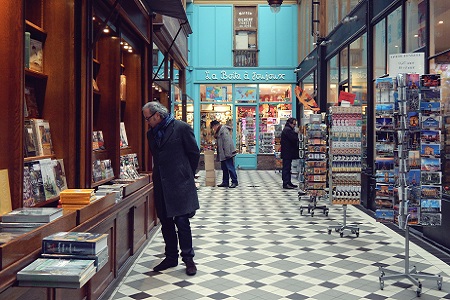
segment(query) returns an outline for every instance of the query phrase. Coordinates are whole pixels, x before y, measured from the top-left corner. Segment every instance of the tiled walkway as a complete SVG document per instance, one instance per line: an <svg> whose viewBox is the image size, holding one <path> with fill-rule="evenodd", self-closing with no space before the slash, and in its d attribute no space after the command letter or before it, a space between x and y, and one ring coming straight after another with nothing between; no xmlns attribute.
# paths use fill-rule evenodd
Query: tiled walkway
<svg viewBox="0 0 450 300"><path fill-rule="evenodd" d="M162 237L159 232L142 253L110 298L115 300L148 299L243 299L267 300L290 299L315 299L319 300L336 299L348 300L357 299L416 299L416 288L407 280L397 281L393 280L385 281L384 291L380 289L378 265L397 271L404 272L404 238L351 205L347 211L347 223L356 222L360 227L360 234L357 238L347 231L342 238L335 232L328 234L328 226L337 224L343 220L342 206L331 206L328 218L319 211L313 216L298 213L300 203L296 190L281 190L281 176L273 171L247 171L239 170L239 186L234 189L200 186L199 193L201 208L191 221L192 225L198 270L197 276L186 276L181 259L178 267L161 272L153 272L152 268L162 259L164 248ZM443 276L443 289L439 291L435 280L423 280L421 299L450 299L450 267L426 251L410 242L410 266L416 265L419 271ZM200 172L199 182L204 182L204 173ZM216 171L217 177L221 178L221 172Z"/></svg>

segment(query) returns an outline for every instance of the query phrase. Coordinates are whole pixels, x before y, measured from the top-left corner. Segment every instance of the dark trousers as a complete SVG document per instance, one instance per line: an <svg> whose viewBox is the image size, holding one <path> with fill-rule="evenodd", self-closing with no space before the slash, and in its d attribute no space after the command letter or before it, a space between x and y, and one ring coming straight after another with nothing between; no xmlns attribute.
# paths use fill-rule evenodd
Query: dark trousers
<svg viewBox="0 0 450 300"><path fill-rule="evenodd" d="M223 176L222 181L223 184L229 184L230 176L231 178L231 182L237 184L238 184L237 174L235 168L233 158L234 157L221 161L221 168L223 172Z"/></svg>
<svg viewBox="0 0 450 300"><path fill-rule="evenodd" d="M162 234L165 242L165 256L171 258L178 259L178 242L181 250L181 256L184 260L193 258L195 254L193 249L192 242L192 236L189 218L189 214L185 215L167 218L160 218Z"/></svg>
<svg viewBox="0 0 450 300"><path fill-rule="evenodd" d="M282 176L283 186L286 186L287 184L291 184L291 169L292 159L282 159Z"/></svg>

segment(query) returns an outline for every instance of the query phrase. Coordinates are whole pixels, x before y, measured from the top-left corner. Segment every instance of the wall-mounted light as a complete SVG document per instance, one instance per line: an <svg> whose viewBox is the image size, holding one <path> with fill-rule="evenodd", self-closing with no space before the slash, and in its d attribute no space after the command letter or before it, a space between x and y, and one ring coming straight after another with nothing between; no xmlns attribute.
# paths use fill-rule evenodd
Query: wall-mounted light
<svg viewBox="0 0 450 300"><path fill-rule="evenodd" d="M103 30L104 33L109 33L110 31L108 27L106 26Z"/></svg>
<svg viewBox="0 0 450 300"><path fill-rule="evenodd" d="M278 13L280 11L282 2L284 1L282 0L267 0L269 5L270 5L270 10L274 13Z"/></svg>

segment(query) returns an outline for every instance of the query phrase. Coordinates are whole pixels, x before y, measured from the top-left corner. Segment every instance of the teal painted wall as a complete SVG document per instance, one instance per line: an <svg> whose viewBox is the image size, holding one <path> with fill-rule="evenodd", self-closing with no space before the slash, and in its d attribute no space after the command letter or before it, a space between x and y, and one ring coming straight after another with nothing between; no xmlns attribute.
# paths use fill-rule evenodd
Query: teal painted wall
<svg viewBox="0 0 450 300"><path fill-rule="evenodd" d="M233 58L233 5L223 6L194 5L192 29L193 33L190 37L192 44L191 43L192 60L190 64L195 67L228 67L232 66Z"/></svg>
<svg viewBox="0 0 450 300"><path fill-rule="evenodd" d="M259 67L290 67L294 66L294 70L297 63L297 42L298 38L297 27L297 5L282 5L279 13L275 14L270 11L270 7L267 5L260 5L258 9L258 48L260 49L259 56Z"/></svg>

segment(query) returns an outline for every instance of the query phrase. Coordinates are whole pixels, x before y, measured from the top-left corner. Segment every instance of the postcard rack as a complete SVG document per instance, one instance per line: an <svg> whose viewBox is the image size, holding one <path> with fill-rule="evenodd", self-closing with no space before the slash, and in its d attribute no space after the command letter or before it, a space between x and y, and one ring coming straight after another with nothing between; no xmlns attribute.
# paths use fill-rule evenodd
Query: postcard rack
<svg viewBox="0 0 450 300"><path fill-rule="evenodd" d="M347 205L355 205L360 204L361 192L361 154L362 122L362 110L360 106L354 106L348 107L336 106L330 108L330 122L331 126L330 141L330 173L329 175L330 189L329 193L332 205L343 205L343 222L336 225L332 225L328 227L328 235L334 230L339 233L342 238L345 230L349 230L358 237L359 235L359 228L357 224L347 224Z"/></svg>
<svg viewBox="0 0 450 300"><path fill-rule="evenodd" d="M322 118L320 114L312 114L310 117L310 123L306 125L306 129L304 159L304 188L306 195L304 196L299 194L299 200L306 198L309 200L308 205L300 205L300 214L303 215L303 210L307 209L308 213L313 217L316 210L322 210L323 215L328 216L329 208L325 205L318 205L318 201L326 199L327 179L327 154L328 150L327 143L327 126L322 122Z"/></svg>
<svg viewBox="0 0 450 300"><path fill-rule="evenodd" d="M377 221L384 222L395 222L405 233L405 248L404 271L400 272L389 271L381 266L379 278L380 289L384 289L384 280L407 279L417 287L416 293L419 298L422 291L422 284L419 279L429 279L436 280L438 289L442 288L442 276L421 273L417 271L415 265L410 269L409 252L409 225L435 226L441 224L441 166L440 159L441 139L440 92L439 94L440 78L436 75L400 74L395 79L391 78L377 79L376 84L378 91L376 110L377 147L376 166L376 202L377 206L376 215ZM425 79L433 77L434 85L429 85Z"/></svg>

